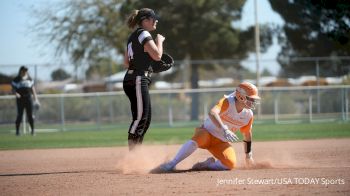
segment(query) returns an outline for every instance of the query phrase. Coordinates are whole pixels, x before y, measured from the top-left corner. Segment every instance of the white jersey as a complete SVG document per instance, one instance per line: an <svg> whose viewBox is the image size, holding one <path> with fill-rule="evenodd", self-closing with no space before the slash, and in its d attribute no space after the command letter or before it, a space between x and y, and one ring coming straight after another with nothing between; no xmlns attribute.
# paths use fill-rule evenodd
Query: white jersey
<svg viewBox="0 0 350 196"><path fill-rule="evenodd" d="M251 109L247 109L245 108L239 113L237 112L235 104L235 92L234 92L227 96L226 95L215 105L213 109L217 111L223 123L228 126L231 131L236 132L239 128L241 132L247 132L251 131L253 120L253 113ZM218 138L223 141L227 142L228 141L224 136L224 132L221 127L217 127L212 121L210 117L208 117L204 122L204 128L208 130L212 135Z"/></svg>

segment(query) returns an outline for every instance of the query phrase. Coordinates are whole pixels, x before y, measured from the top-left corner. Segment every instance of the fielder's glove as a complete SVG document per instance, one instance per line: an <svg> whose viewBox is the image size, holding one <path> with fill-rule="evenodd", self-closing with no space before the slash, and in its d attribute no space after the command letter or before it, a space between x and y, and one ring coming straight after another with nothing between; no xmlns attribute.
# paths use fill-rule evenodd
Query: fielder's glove
<svg viewBox="0 0 350 196"><path fill-rule="evenodd" d="M173 59L169 54L163 53L163 54L160 61L152 61L151 64L152 71L153 73L157 73L169 70L174 64L174 60Z"/></svg>
<svg viewBox="0 0 350 196"><path fill-rule="evenodd" d="M227 126L226 125L223 127L224 131L224 137L230 142L235 142L239 140L239 139L236 135L236 134L229 130Z"/></svg>
<svg viewBox="0 0 350 196"><path fill-rule="evenodd" d="M38 111L39 110L41 105L39 101L37 100L35 100L33 104L33 106L34 110Z"/></svg>

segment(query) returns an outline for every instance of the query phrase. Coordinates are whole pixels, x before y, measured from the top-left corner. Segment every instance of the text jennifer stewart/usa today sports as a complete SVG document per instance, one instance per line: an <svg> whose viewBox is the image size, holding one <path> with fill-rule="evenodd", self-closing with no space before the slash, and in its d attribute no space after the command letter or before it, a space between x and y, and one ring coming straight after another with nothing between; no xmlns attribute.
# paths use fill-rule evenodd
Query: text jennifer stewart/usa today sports
<svg viewBox="0 0 350 196"><path fill-rule="evenodd" d="M289 178L291 177L287 178L260 178L262 179L256 178L245 178L239 179L241 178L223 179L217 178L216 184L217 186L224 185L321 185L325 186L332 185L343 185L345 184L345 180L340 178L336 179L322 178L316 177L314 178L302 177Z"/></svg>

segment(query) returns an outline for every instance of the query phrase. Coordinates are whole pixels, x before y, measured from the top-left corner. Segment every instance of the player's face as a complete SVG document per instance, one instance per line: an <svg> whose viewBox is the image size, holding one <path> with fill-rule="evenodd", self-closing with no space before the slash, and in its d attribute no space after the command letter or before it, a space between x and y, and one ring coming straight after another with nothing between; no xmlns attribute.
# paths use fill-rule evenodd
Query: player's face
<svg viewBox="0 0 350 196"><path fill-rule="evenodd" d="M27 71L26 70L22 70L20 74L21 77L23 77L27 76Z"/></svg>
<svg viewBox="0 0 350 196"><path fill-rule="evenodd" d="M149 30L147 31L152 31L156 29L156 26L158 22L159 21L151 17L144 20L144 22L145 29Z"/></svg>
<svg viewBox="0 0 350 196"><path fill-rule="evenodd" d="M159 20L154 19L150 19L153 21L153 27L155 30L157 25L158 21Z"/></svg>

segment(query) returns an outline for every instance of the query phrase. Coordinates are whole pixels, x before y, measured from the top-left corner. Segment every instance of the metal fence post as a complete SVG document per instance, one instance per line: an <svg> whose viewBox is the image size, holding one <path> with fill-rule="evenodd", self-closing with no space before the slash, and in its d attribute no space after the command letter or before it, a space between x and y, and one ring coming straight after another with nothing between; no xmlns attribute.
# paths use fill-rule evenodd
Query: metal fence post
<svg viewBox="0 0 350 196"><path fill-rule="evenodd" d="M203 120L205 120L208 116L208 104L206 101L203 106Z"/></svg>
<svg viewBox="0 0 350 196"><path fill-rule="evenodd" d="M320 70L319 65L319 61L317 58L316 63L316 74L317 80L316 78L317 82L317 113L320 113L321 108L320 105L320 88L319 90L320 82Z"/></svg>
<svg viewBox="0 0 350 196"><path fill-rule="evenodd" d="M274 99L274 118L276 125L278 122L278 109L279 111L278 106L278 100L276 96Z"/></svg>
<svg viewBox="0 0 350 196"><path fill-rule="evenodd" d="M172 127L173 125L173 117L172 102L172 97L170 93L168 93L168 118L169 126Z"/></svg>
<svg viewBox="0 0 350 196"><path fill-rule="evenodd" d="M310 123L311 123L313 119L312 108L312 94L310 94L309 99L309 119Z"/></svg>
<svg viewBox="0 0 350 196"><path fill-rule="evenodd" d="M345 89L345 120L348 121L349 105L348 93L348 89Z"/></svg>
<svg viewBox="0 0 350 196"><path fill-rule="evenodd" d="M97 120L97 129L100 130L101 119L100 104L99 93L97 93L95 94L96 100L96 104Z"/></svg>
<svg viewBox="0 0 350 196"><path fill-rule="evenodd" d="M341 103L340 107L342 115L342 120L345 121L346 119L345 111L346 103L345 88L344 88L339 89L341 90Z"/></svg>
<svg viewBox="0 0 350 196"><path fill-rule="evenodd" d="M109 97L109 101L110 107L109 108L110 118L110 122L113 123L114 117L114 109L113 105L114 107L113 102L113 96L112 95L108 95Z"/></svg>
<svg viewBox="0 0 350 196"><path fill-rule="evenodd" d="M64 101L64 96L65 95L61 94L60 99L60 103L61 119L61 131L65 131L65 114L64 105L65 99Z"/></svg>

